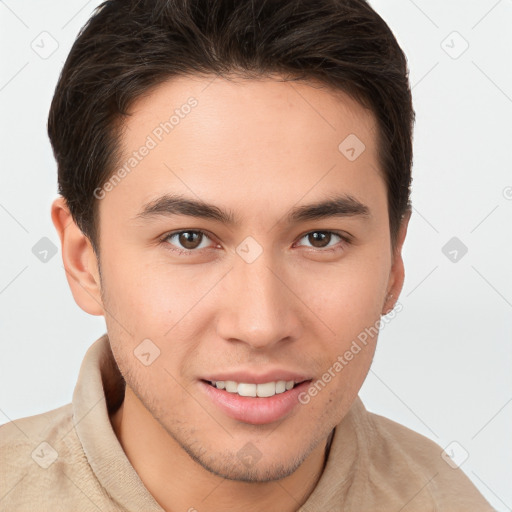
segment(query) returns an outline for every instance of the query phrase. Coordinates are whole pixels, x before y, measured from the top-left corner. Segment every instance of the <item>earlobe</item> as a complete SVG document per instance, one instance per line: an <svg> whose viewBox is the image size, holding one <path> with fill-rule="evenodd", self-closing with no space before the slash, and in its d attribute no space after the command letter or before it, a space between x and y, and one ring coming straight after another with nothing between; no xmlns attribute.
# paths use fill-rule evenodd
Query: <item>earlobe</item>
<svg viewBox="0 0 512 512"><path fill-rule="evenodd" d="M52 204L51 213L52 220L61 241L62 257L67 280L76 303L83 310L92 315L104 315L97 259L90 242L74 221L64 198L59 196Z"/></svg>

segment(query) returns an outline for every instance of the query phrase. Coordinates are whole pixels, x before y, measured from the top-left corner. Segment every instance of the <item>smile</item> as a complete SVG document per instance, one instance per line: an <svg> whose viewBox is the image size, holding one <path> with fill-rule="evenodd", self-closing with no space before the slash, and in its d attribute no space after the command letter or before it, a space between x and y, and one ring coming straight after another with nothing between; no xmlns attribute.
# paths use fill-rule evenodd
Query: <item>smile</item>
<svg viewBox="0 0 512 512"><path fill-rule="evenodd" d="M290 381L272 381L261 383L247 383L231 381L217 381L203 380L199 381L200 388L214 405L224 414L241 422L257 425L262 425L282 420L290 414L300 403L298 396L307 389L312 379L300 382Z"/></svg>
<svg viewBox="0 0 512 512"><path fill-rule="evenodd" d="M224 390L229 393L238 394L239 396L252 397L270 397L284 392L293 388L301 382L289 381L279 380L281 381L272 381L264 383L247 383L231 381L209 381L210 384L218 389Z"/></svg>

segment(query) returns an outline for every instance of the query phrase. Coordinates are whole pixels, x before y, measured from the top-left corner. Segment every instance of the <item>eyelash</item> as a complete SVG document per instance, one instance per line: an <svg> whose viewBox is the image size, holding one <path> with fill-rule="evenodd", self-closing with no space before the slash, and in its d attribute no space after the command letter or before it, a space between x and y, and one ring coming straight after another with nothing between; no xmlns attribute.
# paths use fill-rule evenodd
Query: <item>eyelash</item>
<svg viewBox="0 0 512 512"><path fill-rule="evenodd" d="M201 251L198 249L180 249L172 246L166 241L176 235L178 235L186 232L199 233L211 240L212 237L206 232L200 229L186 229L165 234L160 240L166 249L179 254L187 256L190 256ZM311 233L326 233L333 234L341 238L342 242L341 245L350 244L352 239L347 235L340 232L329 230L312 230L300 236L299 241ZM331 253L341 249L341 247L329 247L325 249L319 248L308 248L322 253ZM205 249L211 249L210 247Z"/></svg>

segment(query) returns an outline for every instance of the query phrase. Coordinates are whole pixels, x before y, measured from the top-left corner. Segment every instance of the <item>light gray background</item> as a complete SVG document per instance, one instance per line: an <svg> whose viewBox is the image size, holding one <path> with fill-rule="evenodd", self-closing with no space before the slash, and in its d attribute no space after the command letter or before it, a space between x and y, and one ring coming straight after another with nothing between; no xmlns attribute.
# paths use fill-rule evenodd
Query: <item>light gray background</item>
<svg viewBox="0 0 512 512"><path fill-rule="evenodd" d="M372 0L372 5L392 29L408 58L416 113L413 200L414 211L404 249L406 279L400 300L404 308L381 332L374 363L359 395L369 410L390 418L426 436L444 448L449 446L456 461L467 451L469 456L460 466L497 510L512 510L512 358L510 344L512 336L512 126L512 0ZM47 114L60 69L80 28L100 1L0 1L0 92L2 156L0 198L1 255L0 288L0 423L56 408L70 401L82 358L89 345L105 332L104 318L88 316L76 305L69 290L61 260L59 242L50 217L50 206L57 193L56 166L46 132ZM43 263L31 250L45 236L59 248L58 253ZM454 262L443 253L443 246L455 236L469 251Z"/></svg>

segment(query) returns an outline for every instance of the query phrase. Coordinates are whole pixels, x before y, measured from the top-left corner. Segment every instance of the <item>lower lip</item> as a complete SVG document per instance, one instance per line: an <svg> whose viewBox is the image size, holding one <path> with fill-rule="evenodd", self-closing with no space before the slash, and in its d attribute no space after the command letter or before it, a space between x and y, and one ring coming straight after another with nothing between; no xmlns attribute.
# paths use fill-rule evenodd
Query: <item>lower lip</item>
<svg viewBox="0 0 512 512"><path fill-rule="evenodd" d="M280 420L286 416L300 403L298 397L301 392L307 389L311 381L305 381L291 389L275 395L271 397L245 397L216 388L204 381L200 381L201 388L205 391L219 409L232 418L247 423L258 425L270 423Z"/></svg>

